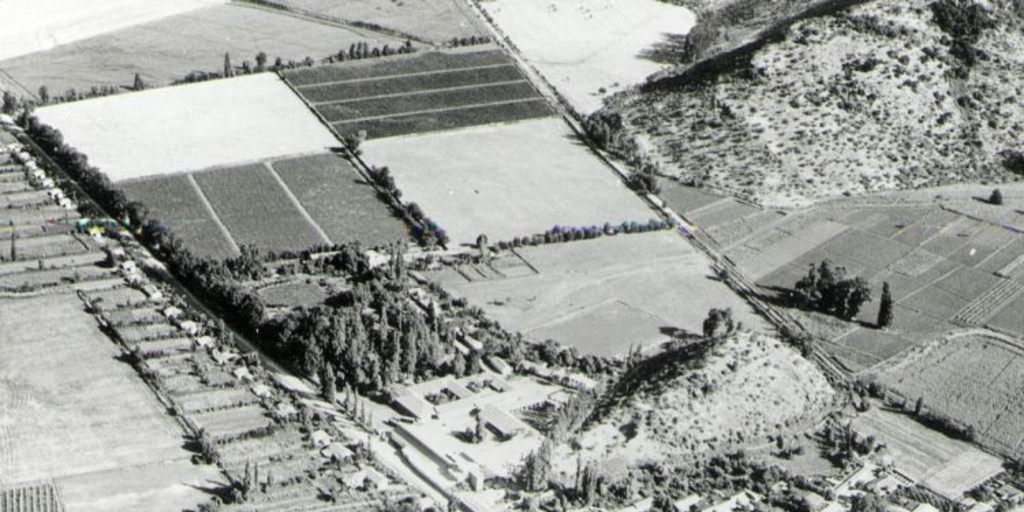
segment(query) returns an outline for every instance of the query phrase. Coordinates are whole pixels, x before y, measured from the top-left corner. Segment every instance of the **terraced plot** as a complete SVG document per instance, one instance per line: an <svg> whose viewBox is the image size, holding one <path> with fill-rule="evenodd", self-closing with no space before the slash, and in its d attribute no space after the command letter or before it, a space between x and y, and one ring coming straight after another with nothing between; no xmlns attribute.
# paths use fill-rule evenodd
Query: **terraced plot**
<svg viewBox="0 0 1024 512"><path fill-rule="evenodd" d="M321 234L318 227L310 223L297 207L269 168L261 163L198 173L193 176L221 220L239 246L253 245L265 250L301 250L314 245L330 243Z"/></svg>
<svg viewBox="0 0 1024 512"><path fill-rule="evenodd" d="M149 209L150 215L167 227L195 253L202 256L218 258L226 258L236 256L237 250L233 242L219 226L211 211L203 202L200 192L187 175L173 175L140 180L132 180L119 185L131 199L141 202Z"/></svg>
<svg viewBox="0 0 1024 512"><path fill-rule="evenodd" d="M377 199L375 190L341 157L327 153L193 173L132 180L120 184L130 198L146 205L151 215L169 229L195 253L206 257L225 258L237 256L242 245L252 244L265 251L302 250L316 245L357 241L370 248L409 237L404 221L393 215L386 205Z"/></svg>
<svg viewBox="0 0 1024 512"><path fill-rule="evenodd" d="M395 216L376 196L375 190L361 178L349 164L335 155L317 155L309 157L276 161L271 165L313 219L333 242L358 241L368 248L393 242L408 237L408 231L403 221Z"/></svg>
<svg viewBox="0 0 1024 512"><path fill-rule="evenodd" d="M371 64L345 64L286 72L285 77L338 133L347 134L365 130L371 139L431 131L446 130L474 125L521 120L551 115L553 111L511 61L501 51L488 50L475 52L431 53L410 58L402 57Z"/></svg>

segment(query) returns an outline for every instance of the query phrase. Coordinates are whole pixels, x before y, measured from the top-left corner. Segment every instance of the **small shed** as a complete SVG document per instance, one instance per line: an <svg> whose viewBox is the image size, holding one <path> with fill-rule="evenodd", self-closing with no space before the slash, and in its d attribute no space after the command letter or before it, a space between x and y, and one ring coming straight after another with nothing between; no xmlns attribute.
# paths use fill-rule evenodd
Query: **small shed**
<svg viewBox="0 0 1024 512"><path fill-rule="evenodd" d="M494 404L487 404L479 412L481 419L487 427L493 431L500 437L504 439L510 439L527 429L527 425L517 418L493 405Z"/></svg>
<svg viewBox="0 0 1024 512"><path fill-rule="evenodd" d="M169 306L162 311L165 317L171 320L175 320L182 316L183 310L175 306Z"/></svg>
<svg viewBox="0 0 1024 512"><path fill-rule="evenodd" d="M252 393L261 398L266 398L271 396L272 392L270 387L262 383L257 383L251 387Z"/></svg>
<svg viewBox="0 0 1024 512"><path fill-rule="evenodd" d="M328 447L333 441L330 435L325 431L320 429L315 431L311 435L311 440L315 446L322 448Z"/></svg>
<svg viewBox="0 0 1024 512"><path fill-rule="evenodd" d="M392 393L392 400L393 404L399 411L414 417L420 420L430 418L434 412L434 407L427 401L405 388L400 388Z"/></svg>
<svg viewBox="0 0 1024 512"><path fill-rule="evenodd" d="M216 340L211 336L203 335L205 336L199 336L195 338L196 345L201 348L210 348L215 346Z"/></svg>
<svg viewBox="0 0 1024 512"><path fill-rule="evenodd" d="M332 442L320 451L320 455L326 459L338 462L344 462L354 458L355 454L352 450L341 443L337 442Z"/></svg>
<svg viewBox="0 0 1024 512"><path fill-rule="evenodd" d="M512 366L499 357L491 355L485 357L484 361L491 369L503 377L507 377L513 374L514 370Z"/></svg>
<svg viewBox="0 0 1024 512"><path fill-rule="evenodd" d="M254 380L252 375L248 368L244 366L239 366L241 367L235 369L232 373L237 379L250 381Z"/></svg>
<svg viewBox="0 0 1024 512"><path fill-rule="evenodd" d="M188 334L194 336L198 334L200 330L200 325L194 321L188 320L179 323L179 328Z"/></svg>

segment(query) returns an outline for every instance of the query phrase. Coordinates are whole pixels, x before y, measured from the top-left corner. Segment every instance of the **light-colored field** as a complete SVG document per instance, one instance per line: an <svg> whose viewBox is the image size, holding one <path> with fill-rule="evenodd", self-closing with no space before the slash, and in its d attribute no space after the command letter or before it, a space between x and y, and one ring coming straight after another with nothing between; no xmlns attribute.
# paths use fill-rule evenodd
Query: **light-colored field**
<svg viewBox="0 0 1024 512"><path fill-rule="evenodd" d="M91 164L97 166L114 181L172 172L192 170L294 154L320 151L338 144L334 137L276 75L265 73L235 78L157 89L50 106L37 110L38 118L62 132L66 141L88 156Z"/></svg>
<svg viewBox="0 0 1024 512"><path fill-rule="evenodd" d="M226 0L178 0L171 2L156 0L92 0L85 2L66 0L5 0L0 6L3 12L0 22L0 60L45 50L56 46L207 6L225 3Z"/></svg>
<svg viewBox="0 0 1024 512"><path fill-rule="evenodd" d="M335 0L271 0L275 3L347 20L375 24L440 43L445 42L454 37L466 37L486 34L481 21L474 17L467 2L459 0L424 0L404 1L382 0L362 0L358 2L339 2Z"/></svg>
<svg viewBox="0 0 1024 512"><path fill-rule="evenodd" d="M877 440L886 443L884 454L891 458L897 470L934 491L952 500L959 500L962 494L1003 471L1001 459L986 453L964 442L955 440L922 425L906 416L874 409L857 417L853 422L853 429L864 436L873 435Z"/></svg>
<svg viewBox="0 0 1024 512"><path fill-rule="evenodd" d="M94 319L84 311L83 303L73 295L54 295L40 298L0 301L0 329L4 334L4 358L0 359L0 482L13 483L52 479L69 490L65 495L70 510L179 510L193 507L205 497L195 486L208 486L218 478L214 469L190 464L181 427L170 418L130 366L116 359L120 354L116 345L99 330ZM100 481L118 483L97 487Z"/></svg>
<svg viewBox="0 0 1024 512"><path fill-rule="evenodd" d="M200 9L75 42L35 54L0 62L0 69L34 96L41 86L46 86L52 96L65 94L70 87L84 93L94 86L131 86L137 72L148 86L164 86L193 72L222 72L224 53L229 53L235 67L247 60L255 67L255 56L261 51L267 55L269 66L279 57L284 62L301 61L308 57L318 60L347 49L351 43L362 41L373 47L397 46L405 42L370 32L362 32L239 4L231 4Z"/></svg>
<svg viewBox="0 0 1024 512"><path fill-rule="evenodd" d="M751 329L763 328L765 324L740 297L715 278L707 260L676 234L666 231L613 237L525 248L517 251L540 273L526 276L472 283L457 277L447 277L441 282L450 291L481 307L504 326L575 346L580 352L606 355L621 354L638 342L652 342L666 337L662 329L680 328L700 334L703 320L710 308L732 307L735 318ZM614 314L629 324L602 331L586 325L587 315L603 311L605 322ZM609 305L615 305L614 311L607 311ZM566 322L574 328L565 329Z"/></svg>
<svg viewBox="0 0 1024 512"><path fill-rule="evenodd" d="M373 165L389 167L405 201L414 201L448 233L452 241L459 244L474 243L478 235L485 233L492 242L541 233L555 226L601 226L608 222L617 225L624 221L645 222L655 216L617 177L570 135L567 125L557 117L504 125L490 125L443 133L369 141L363 145L364 159Z"/></svg>
<svg viewBox="0 0 1024 512"><path fill-rule="evenodd" d="M648 54L659 44L668 44L667 39L683 37L695 24L695 16L689 9L652 0L497 0L481 3L484 9L531 63L561 92L578 111L588 114L600 108L606 95L639 82L665 67Z"/></svg>

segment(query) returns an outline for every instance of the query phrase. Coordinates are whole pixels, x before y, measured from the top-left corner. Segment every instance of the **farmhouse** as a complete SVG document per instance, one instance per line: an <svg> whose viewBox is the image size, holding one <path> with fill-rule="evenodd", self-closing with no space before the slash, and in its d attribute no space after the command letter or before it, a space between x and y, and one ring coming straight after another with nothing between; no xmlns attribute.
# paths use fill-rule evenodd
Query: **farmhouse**
<svg viewBox="0 0 1024 512"><path fill-rule="evenodd" d="M388 481L386 477L376 470L372 468L365 468L345 477L343 482L351 489L369 489L384 490L388 488Z"/></svg>
<svg viewBox="0 0 1024 512"><path fill-rule="evenodd" d="M356 455L352 450L341 443L337 442L332 442L332 443L320 450L320 455L329 460L340 462L351 460Z"/></svg>
<svg viewBox="0 0 1024 512"><path fill-rule="evenodd" d="M493 405L489 404L482 408L479 412L481 420L502 439L507 440L526 430L527 426L520 420Z"/></svg>

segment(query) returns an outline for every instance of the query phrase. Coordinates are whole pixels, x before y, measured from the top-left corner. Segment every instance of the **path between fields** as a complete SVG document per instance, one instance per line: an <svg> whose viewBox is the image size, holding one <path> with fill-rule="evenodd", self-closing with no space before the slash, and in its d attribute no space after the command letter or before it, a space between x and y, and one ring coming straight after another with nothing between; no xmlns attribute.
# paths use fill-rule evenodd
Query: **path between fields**
<svg viewBox="0 0 1024 512"><path fill-rule="evenodd" d="M387 99L390 98L422 95L452 91L468 90L517 84L522 83L530 83L527 78L496 82L491 82L483 84L475 84L460 86L419 90L378 95L327 101L321 102L311 102L310 105L317 106L351 103L369 100Z"/></svg>
<svg viewBox="0 0 1024 512"><path fill-rule="evenodd" d="M408 73L377 75L368 77L352 78L326 82L319 82L311 84L295 85L295 89L306 89L339 84L354 83L373 81L378 81L384 79L412 77L450 73L454 72L509 67L516 66L512 63L502 63L500 64L491 64L467 67L450 68Z"/></svg>
<svg viewBox="0 0 1024 512"><path fill-rule="evenodd" d="M311 225L326 244L334 246L334 244L323 229L318 225L279 175L276 170L270 162L266 161L263 164L274 178L296 208L306 221Z"/></svg>
<svg viewBox="0 0 1024 512"><path fill-rule="evenodd" d="M452 107L429 109L393 114L344 119L329 122L331 125L338 124L403 117L426 114L442 113L452 111L503 105L541 101L547 102L545 98L541 97L497 101L495 102L488 102Z"/></svg>
<svg viewBox="0 0 1024 512"><path fill-rule="evenodd" d="M205 193L198 184L191 173L186 173L186 179L196 192L201 202L204 206L217 227L231 247L235 255L241 254L240 249L229 231L224 224L208 199Z"/></svg>

